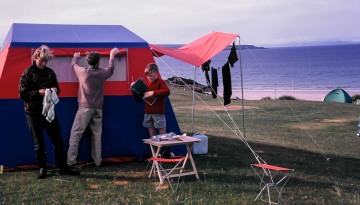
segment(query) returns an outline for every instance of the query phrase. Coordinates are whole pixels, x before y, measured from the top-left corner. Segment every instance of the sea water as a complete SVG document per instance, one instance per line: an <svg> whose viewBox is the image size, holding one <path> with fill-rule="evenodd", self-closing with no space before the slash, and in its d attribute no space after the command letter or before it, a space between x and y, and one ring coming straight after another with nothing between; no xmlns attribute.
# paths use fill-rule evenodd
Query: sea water
<svg viewBox="0 0 360 205"><path fill-rule="evenodd" d="M303 47L291 47L241 50L238 54L241 58L242 62L240 67L240 61L236 62L233 68L231 69L233 96L240 96L242 83L245 91L276 91L280 93L283 89L292 93L298 91L322 91L327 92L337 88L342 88L350 94L360 94L360 44L354 45L315 46ZM167 56L158 59L158 63L163 80L173 76L179 76L184 78L193 79L202 84L206 85L205 74L198 68ZM211 66L218 69L219 94L221 97L222 87L222 79L221 68L227 60L230 50L224 50L211 59ZM241 84L241 71L243 76L243 81Z"/></svg>

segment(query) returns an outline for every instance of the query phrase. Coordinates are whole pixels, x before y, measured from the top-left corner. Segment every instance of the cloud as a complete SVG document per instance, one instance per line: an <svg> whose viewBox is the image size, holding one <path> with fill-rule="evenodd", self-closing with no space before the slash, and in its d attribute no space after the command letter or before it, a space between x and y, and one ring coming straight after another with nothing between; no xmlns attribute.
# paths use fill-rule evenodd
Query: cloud
<svg viewBox="0 0 360 205"><path fill-rule="evenodd" d="M316 1L308 0L279 0L275 1L257 0L250 1L244 0L211 1L205 0L184 0L180 1L154 0L121 1L113 0L104 1L96 0L64 0L60 1L46 0L31 1L14 0L3 2L0 17L0 42L3 41L12 23L40 23L63 24L118 24L123 25L146 40L151 43L187 43L212 31L221 31L239 34L246 43L260 45L280 44L290 42L339 40L352 41L360 41L360 27L356 20L360 18L360 2L356 0L349 0L345 2L334 0L320 0Z"/></svg>

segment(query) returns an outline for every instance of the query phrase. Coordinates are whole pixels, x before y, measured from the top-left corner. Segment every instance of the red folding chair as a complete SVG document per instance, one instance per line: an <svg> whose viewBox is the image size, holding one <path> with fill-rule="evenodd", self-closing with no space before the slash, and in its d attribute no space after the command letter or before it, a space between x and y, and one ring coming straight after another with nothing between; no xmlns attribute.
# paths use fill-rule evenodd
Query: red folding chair
<svg viewBox="0 0 360 205"><path fill-rule="evenodd" d="M154 171L154 175L156 176L155 172L157 172L160 182L158 186L156 187L156 191L158 190L163 183L165 179L167 180L173 192L177 190L181 174L185 166L183 162L185 161L186 157L184 156L177 156L167 159L168 158L163 158L151 157L149 160L153 162L154 165L151 172ZM172 180L170 179L175 177L179 177L178 178L175 190L172 185ZM166 167L171 166L171 169Z"/></svg>
<svg viewBox="0 0 360 205"><path fill-rule="evenodd" d="M266 164L251 164L252 169L253 169L256 174L260 179L260 191L258 195L256 197L254 201L256 201L260 196L260 200L269 203L269 205L274 204L278 204L282 200L281 197L282 191L284 187L290 178L291 173L295 170L293 169L287 168ZM274 192L278 194L277 199L277 203L272 201L271 200L271 194ZM265 195L267 194L268 200L263 200L262 197L263 193L266 189L267 193L263 194ZM258 172L262 172L262 174L260 173Z"/></svg>

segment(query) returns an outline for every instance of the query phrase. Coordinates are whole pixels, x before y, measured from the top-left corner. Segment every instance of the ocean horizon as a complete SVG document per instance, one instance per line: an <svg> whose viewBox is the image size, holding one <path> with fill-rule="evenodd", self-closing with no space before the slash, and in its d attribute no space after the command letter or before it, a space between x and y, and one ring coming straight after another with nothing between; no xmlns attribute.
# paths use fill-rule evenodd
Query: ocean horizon
<svg viewBox="0 0 360 205"><path fill-rule="evenodd" d="M326 94L332 90L338 88L343 89L351 95L360 95L360 53L360 44L353 45L333 45L317 46L295 47L286 47L259 49L246 49L238 51L238 56L241 56L242 64L242 68L244 99L256 100L267 97L274 99L284 95L293 97L304 100L321 101ZM176 76L194 80L206 86L205 74L201 69L167 56L156 59L163 79L167 79L171 77ZM227 61L230 50L226 49L212 58L210 66L218 70L218 78L219 84L218 91L218 95L222 97L222 67ZM241 76L240 61L237 61L231 69L232 91L232 98L242 98L241 85Z"/></svg>

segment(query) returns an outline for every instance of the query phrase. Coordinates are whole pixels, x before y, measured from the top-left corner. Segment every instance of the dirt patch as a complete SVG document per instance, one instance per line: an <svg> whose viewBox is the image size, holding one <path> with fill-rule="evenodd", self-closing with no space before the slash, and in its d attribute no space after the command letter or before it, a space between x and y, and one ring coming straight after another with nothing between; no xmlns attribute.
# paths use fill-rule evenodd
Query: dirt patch
<svg viewBox="0 0 360 205"><path fill-rule="evenodd" d="M217 111L221 111L227 109L225 110L231 111L242 110L242 106L238 105L235 105L225 106L225 109L224 106L212 106L200 105L196 105L195 108L195 110L203 111L205 110L209 110L209 109ZM176 109L192 109L192 106L177 106ZM244 106L245 111L246 110L253 109L258 109L258 107L252 106Z"/></svg>
<svg viewBox="0 0 360 205"><path fill-rule="evenodd" d="M349 122L352 120L348 119L325 119L320 122L331 123L340 123Z"/></svg>
<svg viewBox="0 0 360 205"><path fill-rule="evenodd" d="M303 130L314 129L322 129L331 126L342 126L342 123L350 122L352 120L348 119L325 119L318 122L302 124L291 125L292 128L303 129Z"/></svg>
<svg viewBox="0 0 360 205"><path fill-rule="evenodd" d="M90 183L89 188L96 189L97 189L101 186L98 184L91 184Z"/></svg>
<svg viewBox="0 0 360 205"><path fill-rule="evenodd" d="M127 181L114 181L113 183L117 185L127 185L130 183Z"/></svg>
<svg viewBox="0 0 360 205"><path fill-rule="evenodd" d="M301 124L291 125L290 127L292 128L304 130L317 129L322 129L327 127L331 125L328 124L320 123L313 123L309 124Z"/></svg>

